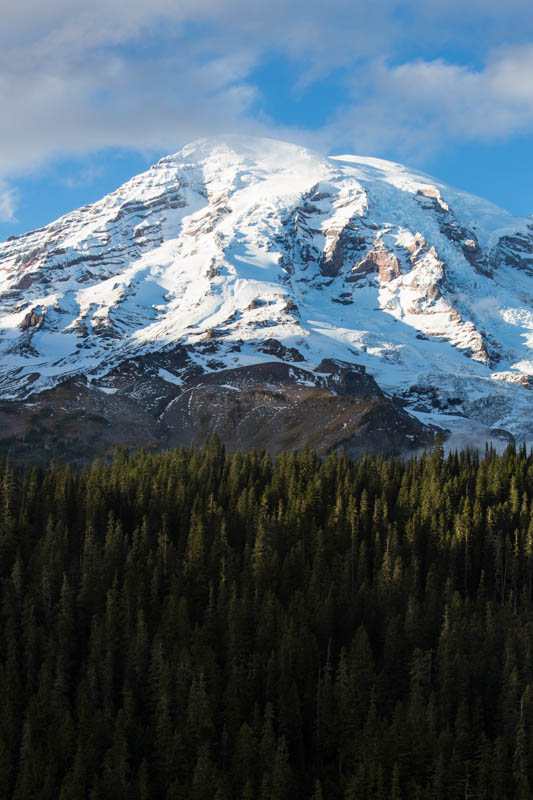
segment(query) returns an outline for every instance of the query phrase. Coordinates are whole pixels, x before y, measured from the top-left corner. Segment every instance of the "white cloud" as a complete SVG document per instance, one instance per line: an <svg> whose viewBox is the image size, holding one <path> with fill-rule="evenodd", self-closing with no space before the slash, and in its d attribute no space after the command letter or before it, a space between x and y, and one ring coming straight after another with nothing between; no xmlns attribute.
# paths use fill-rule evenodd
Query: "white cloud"
<svg viewBox="0 0 533 800"><path fill-rule="evenodd" d="M353 81L353 102L338 112L330 127L330 131L342 132L342 138L348 140L362 151L376 151L408 154L432 151L451 141L495 141L533 131L533 44L497 51L488 57L484 68L477 70L446 62L441 59L430 61L418 60L394 66L380 60L375 61L367 73L364 82Z"/></svg>
<svg viewBox="0 0 533 800"><path fill-rule="evenodd" d="M17 195L15 189L11 187L4 181L0 181L0 222L8 222L6 223L16 222L16 215L15 217Z"/></svg>

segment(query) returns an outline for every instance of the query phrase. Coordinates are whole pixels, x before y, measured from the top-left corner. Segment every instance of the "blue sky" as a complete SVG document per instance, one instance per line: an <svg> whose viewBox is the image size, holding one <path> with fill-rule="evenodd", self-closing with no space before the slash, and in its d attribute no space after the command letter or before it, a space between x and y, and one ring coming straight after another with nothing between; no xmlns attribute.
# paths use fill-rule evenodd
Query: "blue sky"
<svg viewBox="0 0 533 800"><path fill-rule="evenodd" d="M200 136L239 132L271 136L301 143L325 153L351 152L398 160L497 203L517 214L533 214L533 13L529 1L457 0L328 0L250 2L238 0L94 0L20 0L2 11L0 46L0 239L44 224L79 206L97 199L163 155Z"/></svg>

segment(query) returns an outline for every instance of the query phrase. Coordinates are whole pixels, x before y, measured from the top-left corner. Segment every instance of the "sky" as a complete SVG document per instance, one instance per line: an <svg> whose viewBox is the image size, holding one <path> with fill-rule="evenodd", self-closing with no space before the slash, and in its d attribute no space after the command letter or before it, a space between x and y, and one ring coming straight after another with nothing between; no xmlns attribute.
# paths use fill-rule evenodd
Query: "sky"
<svg viewBox="0 0 533 800"><path fill-rule="evenodd" d="M533 214L533 12L530 0L351 0L255 0L75 0L19 0L4 6L0 31L0 239L41 226L79 206L98 199L164 155L176 151L195 138L236 133L274 137L306 145L325 154L357 153L399 161L455 186L487 198L517 215Z"/></svg>

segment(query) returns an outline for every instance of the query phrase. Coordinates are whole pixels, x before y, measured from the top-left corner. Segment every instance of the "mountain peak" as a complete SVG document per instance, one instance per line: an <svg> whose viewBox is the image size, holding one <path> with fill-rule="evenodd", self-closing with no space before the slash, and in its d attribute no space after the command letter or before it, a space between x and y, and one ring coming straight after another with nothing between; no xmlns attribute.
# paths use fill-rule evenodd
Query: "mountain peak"
<svg viewBox="0 0 533 800"><path fill-rule="evenodd" d="M270 161L275 158L287 159L291 157L316 159L317 155L307 148L297 144L266 137L238 135L234 134L221 137L202 137L186 145L172 157L180 161L197 160L217 154L232 153L243 159L247 158L256 161Z"/></svg>

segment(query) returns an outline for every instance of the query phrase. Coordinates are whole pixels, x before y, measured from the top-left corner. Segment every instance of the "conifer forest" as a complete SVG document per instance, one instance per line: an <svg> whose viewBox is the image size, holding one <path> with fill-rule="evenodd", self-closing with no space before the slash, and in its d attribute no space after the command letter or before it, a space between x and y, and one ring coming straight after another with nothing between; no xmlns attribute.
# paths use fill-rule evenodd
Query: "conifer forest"
<svg viewBox="0 0 533 800"><path fill-rule="evenodd" d="M215 437L205 445L156 454L123 452L78 471L60 463L21 471L6 461L0 468L0 797L18 800L122 800L453 800L458 799L525 800L533 795L533 456L526 448L445 454L441 445L408 461L370 454L355 462L340 454L321 459L308 449L271 458L266 452L227 453Z"/></svg>

